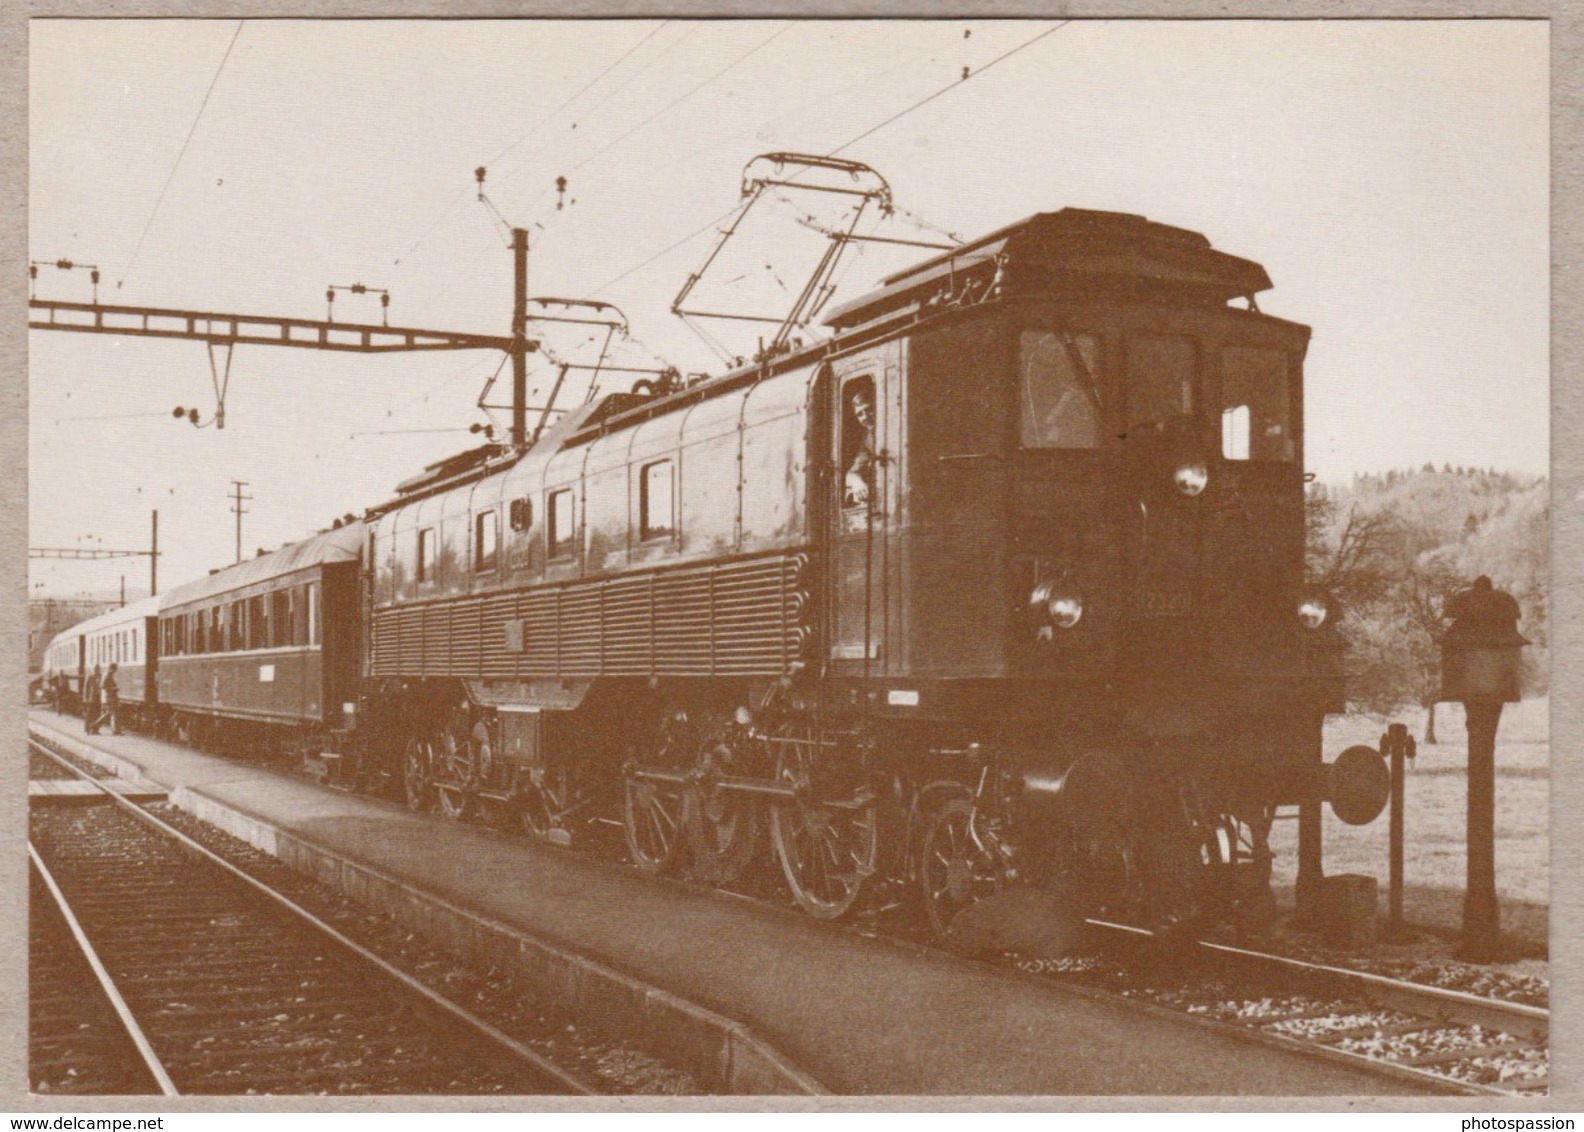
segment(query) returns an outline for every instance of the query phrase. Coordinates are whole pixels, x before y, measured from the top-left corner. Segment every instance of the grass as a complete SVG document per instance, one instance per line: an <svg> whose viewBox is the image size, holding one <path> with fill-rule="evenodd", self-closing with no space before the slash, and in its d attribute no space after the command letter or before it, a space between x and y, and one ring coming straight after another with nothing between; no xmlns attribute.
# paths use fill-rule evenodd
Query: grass
<svg viewBox="0 0 1584 1132"><path fill-rule="evenodd" d="M1548 935L1550 770L1549 702L1543 698L1507 706L1497 736L1496 831L1496 876L1504 932L1525 943L1544 946ZM1417 757L1406 766L1404 791L1404 908L1407 921L1453 931L1460 926L1466 870L1466 735L1461 705L1444 704L1437 707L1438 744L1420 745ZM1342 823L1325 806L1323 839L1326 874L1358 873L1377 877L1384 907L1388 876L1389 823L1386 811L1372 824L1356 828ZM1328 761L1354 742L1377 746L1388 721L1361 715L1329 719L1324 738ZM1279 821L1272 835L1279 895L1289 901L1296 868L1297 830L1295 821ZM1423 735L1424 711L1396 715L1417 738Z"/></svg>

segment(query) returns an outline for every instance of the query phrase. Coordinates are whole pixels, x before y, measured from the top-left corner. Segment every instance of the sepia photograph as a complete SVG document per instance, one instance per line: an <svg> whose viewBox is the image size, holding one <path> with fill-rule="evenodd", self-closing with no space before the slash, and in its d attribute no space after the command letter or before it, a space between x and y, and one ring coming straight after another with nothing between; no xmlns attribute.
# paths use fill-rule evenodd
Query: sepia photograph
<svg viewBox="0 0 1584 1132"><path fill-rule="evenodd" d="M924 1098L1319 1104L1543 1106L1551 1102L1551 24L1545 19L1007 19L977 18L33 18L25 22L26 490L25 1105L161 1098L444 1098L466 1108L677 1107L733 1096L772 1109Z"/></svg>

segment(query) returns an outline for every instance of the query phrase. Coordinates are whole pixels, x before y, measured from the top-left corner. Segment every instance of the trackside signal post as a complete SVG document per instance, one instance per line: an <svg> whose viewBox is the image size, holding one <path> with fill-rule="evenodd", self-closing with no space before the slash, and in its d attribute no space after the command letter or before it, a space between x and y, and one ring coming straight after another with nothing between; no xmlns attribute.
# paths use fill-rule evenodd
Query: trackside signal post
<svg viewBox="0 0 1584 1132"><path fill-rule="evenodd" d="M1494 837L1495 739L1504 704L1519 701L1519 649L1529 643L1516 629L1520 607L1511 595L1493 588L1490 578L1481 575L1470 588L1449 599L1445 615L1454 622L1442 639L1442 699L1460 701L1465 705L1468 732L1467 873L1461 957L1482 962L1495 958L1499 943L1499 910L1495 886Z"/></svg>

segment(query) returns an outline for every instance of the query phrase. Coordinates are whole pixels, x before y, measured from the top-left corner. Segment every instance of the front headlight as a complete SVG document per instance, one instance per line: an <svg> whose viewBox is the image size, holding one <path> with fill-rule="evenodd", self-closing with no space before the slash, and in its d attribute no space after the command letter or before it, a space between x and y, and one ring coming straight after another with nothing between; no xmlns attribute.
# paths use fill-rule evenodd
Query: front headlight
<svg viewBox="0 0 1584 1132"><path fill-rule="evenodd" d="M1300 601L1297 608L1298 617L1306 628L1312 630L1317 629L1323 625L1328 615L1329 610L1325 599L1318 595L1309 595Z"/></svg>
<svg viewBox="0 0 1584 1132"><path fill-rule="evenodd" d="M1203 491L1208 481L1208 472L1204 462L1190 461L1178 466L1173 476L1175 486L1184 496L1195 497Z"/></svg>
<svg viewBox="0 0 1584 1132"><path fill-rule="evenodd" d="M1071 629L1081 620L1084 607L1082 598L1069 587L1046 581L1036 587L1030 599L1030 607L1037 621L1042 622L1042 627L1052 626L1063 629Z"/></svg>

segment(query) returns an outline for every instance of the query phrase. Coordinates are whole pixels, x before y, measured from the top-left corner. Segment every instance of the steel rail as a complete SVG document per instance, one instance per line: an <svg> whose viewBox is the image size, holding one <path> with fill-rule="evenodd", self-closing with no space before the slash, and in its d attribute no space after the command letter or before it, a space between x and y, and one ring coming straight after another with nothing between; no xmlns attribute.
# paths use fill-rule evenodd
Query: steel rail
<svg viewBox="0 0 1584 1132"><path fill-rule="evenodd" d="M521 1060L577 1095L599 1095L597 1090L526 1045L458 1005L349 937L317 916L138 805L122 797L99 780L94 779L52 750L40 739L29 733L29 744L96 786L113 802L240 880L364 961L377 968L408 990L455 1019L508 1050Z"/></svg>
<svg viewBox="0 0 1584 1132"><path fill-rule="evenodd" d="M1516 1036L1549 1042L1549 1012L1547 1008L1509 1001L1387 976L1219 944L1201 941L1198 945L1212 953L1250 964L1266 966L1276 971L1298 974L1304 977L1357 985L1376 1002L1384 1006L1423 1011L1427 1001L1445 1008L1448 1016L1461 1023L1498 1027Z"/></svg>
<svg viewBox="0 0 1584 1132"><path fill-rule="evenodd" d="M149 1072L163 1095L172 1096L181 1095L100 958L46 864L30 840L28 844L28 856L47 888L82 954Z"/></svg>
<svg viewBox="0 0 1584 1132"><path fill-rule="evenodd" d="M1492 1027L1508 1034L1549 1047L1549 1009L1386 976L1196 939L1192 945L1222 962L1263 969L1266 974L1297 975L1309 985L1302 989L1334 995L1356 994L1368 1006L1391 1008L1426 1019L1427 1027L1435 1024ZM1322 1038L1295 1038L1282 1035L1265 1035L1274 1039L1379 1068L1392 1073L1435 1081L1472 1092L1503 1096L1525 1095L1517 1090L1459 1080L1408 1061L1392 1061L1328 1045ZM1132 925L1089 917L1086 925L1119 935L1153 939L1158 933ZM1485 1046L1433 1055L1436 1062L1469 1059L1501 1049ZM1243 1024L1255 1030L1262 1022L1257 1017Z"/></svg>

